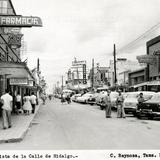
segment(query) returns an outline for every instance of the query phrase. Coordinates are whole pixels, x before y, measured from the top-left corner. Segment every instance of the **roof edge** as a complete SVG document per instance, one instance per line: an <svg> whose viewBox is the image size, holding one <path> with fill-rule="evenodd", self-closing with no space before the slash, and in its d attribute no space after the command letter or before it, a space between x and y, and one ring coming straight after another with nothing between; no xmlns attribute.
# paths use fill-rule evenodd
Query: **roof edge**
<svg viewBox="0 0 160 160"><path fill-rule="evenodd" d="M16 12L15 9L11 0L9 0L10 3L14 13L16 16Z"/></svg>

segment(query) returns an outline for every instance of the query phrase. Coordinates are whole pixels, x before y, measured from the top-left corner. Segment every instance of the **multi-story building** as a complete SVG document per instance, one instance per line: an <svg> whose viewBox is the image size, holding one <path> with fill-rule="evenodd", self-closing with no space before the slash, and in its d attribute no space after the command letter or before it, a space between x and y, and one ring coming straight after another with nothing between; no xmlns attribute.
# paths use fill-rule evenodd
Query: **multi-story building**
<svg viewBox="0 0 160 160"><path fill-rule="evenodd" d="M9 89L14 98L18 91L22 94L22 97L26 92L30 93L32 91L36 91L35 80L33 76L26 63L21 61L20 55L21 39L23 35L21 32L21 29L23 26L30 27L32 26L31 21L28 21L33 19L33 17L28 17L18 16L16 13L11 0L0 0L0 95L2 95L5 90L5 89Z"/></svg>
<svg viewBox="0 0 160 160"><path fill-rule="evenodd" d="M109 81L109 67L101 67L100 68L99 63L97 63L97 66L90 70L89 79L92 86L97 88L98 87L103 87L104 85L106 86L110 86Z"/></svg>
<svg viewBox="0 0 160 160"><path fill-rule="evenodd" d="M137 56L139 63L144 63L148 66L145 68L145 72L143 73L145 78L140 82L138 84L136 83L131 83L130 87L138 88L140 87L144 89L144 90L159 91L160 91L160 36L158 36L148 41L146 45L147 49L147 54L145 55ZM133 72L132 75L137 79L138 79L138 75L135 75Z"/></svg>
<svg viewBox="0 0 160 160"><path fill-rule="evenodd" d="M79 61L75 58L73 62L72 60L72 65L70 69L68 70L67 75L67 83L66 81L68 88L72 88L76 87L77 89L77 87L82 88L80 87L84 86L82 87L87 86L87 65L86 61L82 60L84 61Z"/></svg>

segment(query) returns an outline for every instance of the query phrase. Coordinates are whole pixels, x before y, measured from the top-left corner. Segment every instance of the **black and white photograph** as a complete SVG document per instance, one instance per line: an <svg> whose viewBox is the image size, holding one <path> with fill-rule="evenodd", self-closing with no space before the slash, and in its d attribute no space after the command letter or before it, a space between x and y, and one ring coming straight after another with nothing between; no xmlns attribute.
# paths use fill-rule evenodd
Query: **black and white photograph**
<svg viewBox="0 0 160 160"><path fill-rule="evenodd" d="M55 150L59 151L64 150L83 150L87 151L96 150L160 150L160 37L160 0L0 0L0 150ZM110 154L110 158L114 157L114 154Z"/></svg>

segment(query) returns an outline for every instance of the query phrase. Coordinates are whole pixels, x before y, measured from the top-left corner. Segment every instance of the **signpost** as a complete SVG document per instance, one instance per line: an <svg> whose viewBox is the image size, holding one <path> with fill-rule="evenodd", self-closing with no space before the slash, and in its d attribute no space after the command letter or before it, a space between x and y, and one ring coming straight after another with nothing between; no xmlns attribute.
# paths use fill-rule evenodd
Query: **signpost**
<svg viewBox="0 0 160 160"><path fill-rule="evenodd" d="M42 27L42 22L41 18L37 17L27 16L13 16L7 15L9 16L1 15L0 16L0 27L34 27L32 26Z"/></svg>
<svg viewBox="0 0 160 160"><path fill-rule="evenodd" d="M10 85L28 85L28 78L10 78Z"/></svg>
<svg viewBox="0 0 160 160"><path fill-rule="evenodd" d="M150 64L152 65L156 63L156 57L153 55L143 55L141 56L137 56L137 61L138 59L139 63L143 63Z"/></svg>

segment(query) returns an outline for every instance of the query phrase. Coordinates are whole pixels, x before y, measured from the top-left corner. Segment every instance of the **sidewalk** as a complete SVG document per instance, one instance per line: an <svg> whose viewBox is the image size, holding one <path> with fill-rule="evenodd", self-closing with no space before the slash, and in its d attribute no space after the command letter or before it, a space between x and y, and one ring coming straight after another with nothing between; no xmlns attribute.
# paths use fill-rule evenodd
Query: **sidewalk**
<svg viewBox="0 0 160 160"><path fill-rule="evenodd" d="M31 124L31 123L38 111L40 106L41 106L41 102L40 104L36 106L35 114L30 114L29 116L27 115L22 114L16 115L12 115L12 128L11 128L4 130L3 131L2 124L2 118L0 118L0 143L2 143L17 142L22 141L28 130Z"/></svg>

